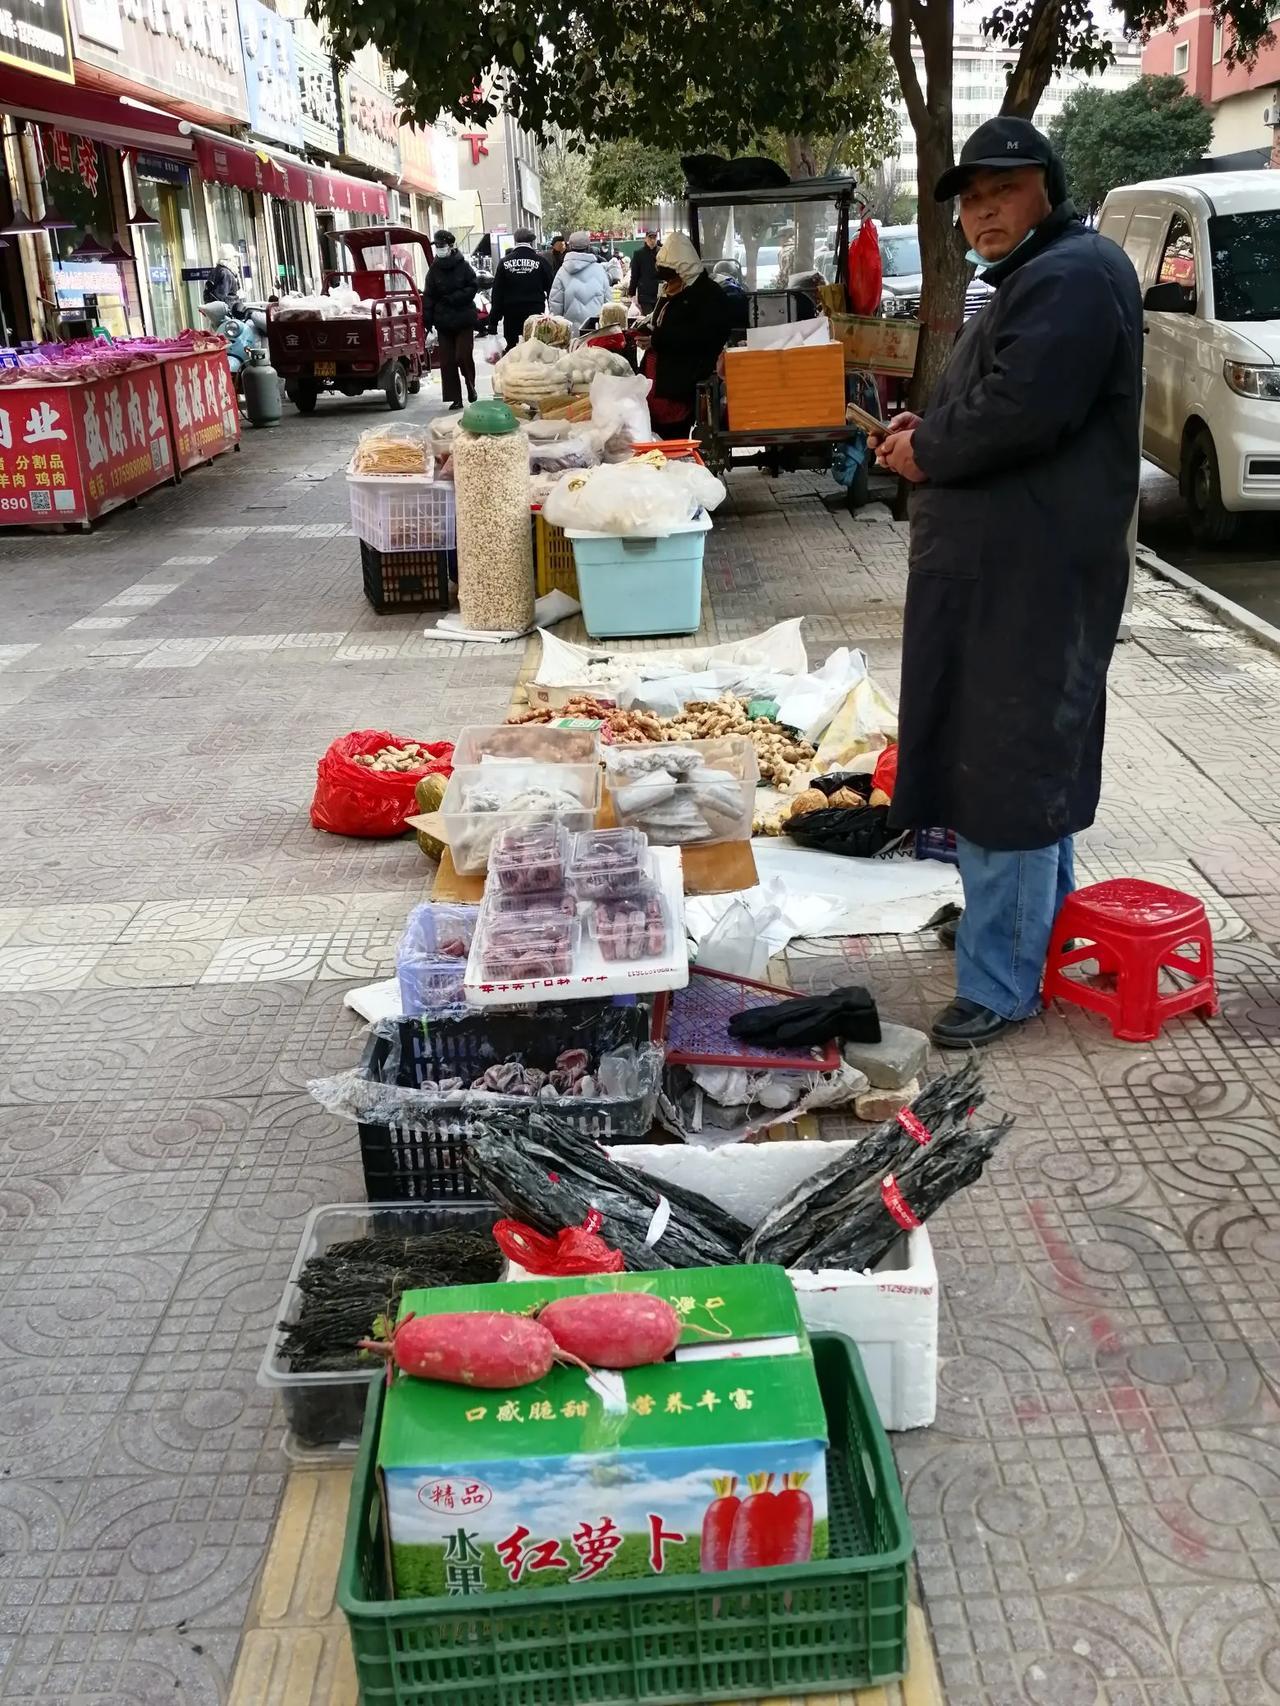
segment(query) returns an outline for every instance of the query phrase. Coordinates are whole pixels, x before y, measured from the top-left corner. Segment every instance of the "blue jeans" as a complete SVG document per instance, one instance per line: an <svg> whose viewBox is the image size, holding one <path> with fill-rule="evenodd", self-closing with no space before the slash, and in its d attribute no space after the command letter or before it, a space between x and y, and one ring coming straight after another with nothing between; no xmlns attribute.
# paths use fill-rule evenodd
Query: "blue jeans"
<svg viewBox="0 0 1280 1706"><path fill-rule="evenodd" d="M1075 887L1072 837L1036 850L1020 852L987 850L957 835L959 866L964 892L964 911L956 936L956 994L1013 1021L1028 1018L1040 1009L1040 984L1053 924L1064 899Z"/></svg>

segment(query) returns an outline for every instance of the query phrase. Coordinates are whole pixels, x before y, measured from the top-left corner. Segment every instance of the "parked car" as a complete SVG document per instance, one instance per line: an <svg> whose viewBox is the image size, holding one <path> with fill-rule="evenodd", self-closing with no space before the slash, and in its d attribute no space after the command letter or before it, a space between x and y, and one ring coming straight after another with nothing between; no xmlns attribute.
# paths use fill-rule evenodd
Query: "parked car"
<svg viewBox="0 0 1280 1706"><path fill-rule="evenodd" d="M1192 536L1201 543L1224 544L1236 536L1248 511L1280 509L1280 173L1264 169L1188 176L1140 183L1113 190L1104 202L1097 228L1122 246L1135 266L1143 292L1146 389L1142 449L1147 457L1177 479L1189 509Z"/></svg>
<svg viewBox="0 0 1280 1706"><path fill-rule="evenodd" d="M883 279L882 312L893 317L914 318L918 317L922 280L918 228L914 224L880 227L878 233L881 252ZM992 288L974 277L966 288L964 315L967 321L992 295Z"/></svg>

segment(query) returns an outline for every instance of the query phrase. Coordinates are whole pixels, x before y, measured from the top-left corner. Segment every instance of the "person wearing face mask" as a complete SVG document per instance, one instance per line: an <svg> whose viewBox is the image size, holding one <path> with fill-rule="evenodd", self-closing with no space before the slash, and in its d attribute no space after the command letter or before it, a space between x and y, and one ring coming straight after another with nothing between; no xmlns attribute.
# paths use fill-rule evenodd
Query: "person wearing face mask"
<svg viewBox="0 0 1280 1706"><path fill-rule="evenodd" d="M727 342L733 325L732 307L724 290L711 278L688 237L675 232L666 239L657 254L656 271L661 291L652 318L652 332L644 369L653 382L648 406L655 430L664 438L687 438L695 421L697 385L710 377Z"/></svg>
<svg viewBox="0 0 1280 1706"><path fill-rule="evenodd" d="M955 935L957 997L934 1021L932 1037L943 1048L979 1047L1035 1013L1052 924L1074 881L1072 836L1093 822L1100 792L1106 681L1129 578L1127 536L1138 490L1143 313L1135 268L1115 243L1084 228L1067 197L1064 171L1048 139L1023 119L1001 117L979 127L934 188L937 201L955 198L970 260L996 294L964 327L924 415L901 414L874 441L879 462L912 485L908 588L904 616L899 766L890 819L903 828L944 827L955 831L965 904Z"/></svg>
<svg viewBox="0 0 1280 1706"><path fill-rule="evenodd" d="M474 332L479 318L475 300L478 283L474 270L457 248L453 233L441 228L433 238L434 257L429 267L423 294L425 329L436 329L440 359L442 398L454 412L462 408L462 386L465 381L467 400L474 402L477 396L474 351Z"/></svg>

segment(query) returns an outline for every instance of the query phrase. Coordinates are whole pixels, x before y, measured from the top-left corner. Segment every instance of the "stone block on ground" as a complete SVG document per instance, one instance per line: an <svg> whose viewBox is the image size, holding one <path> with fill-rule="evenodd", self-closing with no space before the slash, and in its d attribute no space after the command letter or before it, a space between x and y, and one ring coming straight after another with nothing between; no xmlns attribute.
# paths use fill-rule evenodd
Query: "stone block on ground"
<svg viewBox="0 0 1280 1706"><path fill-rule="evenodd" d="M842 1052L847 1063L865 1073L871 1085L879 1089L899 1089L918 1076L925 1067L929 1045L925 1033L910 1027L882 1022L880 1043L847 1042Z"/></svg>
<svg viewBox="0 0 1280 1706"><path fill-rule="evenodd" d="M872 1089L856 1098L854 1104L855 1115L858 1120L878 1124L893 1116L919 1093L919 1082L914 1078L897 1089Z"/></svg>

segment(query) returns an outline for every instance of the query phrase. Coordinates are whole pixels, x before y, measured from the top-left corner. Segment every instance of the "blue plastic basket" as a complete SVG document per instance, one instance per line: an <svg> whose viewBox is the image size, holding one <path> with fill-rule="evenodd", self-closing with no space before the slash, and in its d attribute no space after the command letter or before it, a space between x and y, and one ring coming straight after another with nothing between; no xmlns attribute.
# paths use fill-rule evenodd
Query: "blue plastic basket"
<svg viewBox="0 0 1280 1706"><path fill-rule="evenodd" d="M932 828L917 830L915 838L915 855L917 859L929 859L958 865L958 856L955 832L946 829Z"/></svg>
<svg viewBox="0 0 1280 1706"><path fill-rule="evenodd" d="M661 537L627 537L568 531L574 553L584 625L590 636L600 638L694 633L700 627L705 539L712 522L706 513Z"/></svg>

